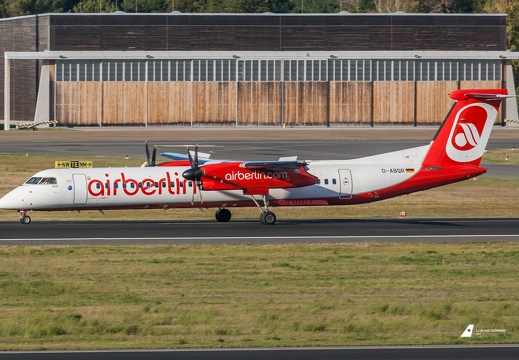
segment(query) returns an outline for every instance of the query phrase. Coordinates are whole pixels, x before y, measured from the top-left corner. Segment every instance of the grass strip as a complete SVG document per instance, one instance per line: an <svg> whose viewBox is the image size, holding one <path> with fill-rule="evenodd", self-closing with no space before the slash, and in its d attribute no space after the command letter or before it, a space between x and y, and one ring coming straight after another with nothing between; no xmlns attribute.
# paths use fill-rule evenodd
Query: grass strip
<svg viewBox="0 0 519 360"><path fill-rule="evenodd" d="M518 277L519 245L511 243L472 244L399 244L186 246L0 247L0 350L94 349L313 346L433 344L519 343L519 286ZM467 339L459 338L467 324L476 324L476 328L506 329L505 333L487 333Z"/></svg>

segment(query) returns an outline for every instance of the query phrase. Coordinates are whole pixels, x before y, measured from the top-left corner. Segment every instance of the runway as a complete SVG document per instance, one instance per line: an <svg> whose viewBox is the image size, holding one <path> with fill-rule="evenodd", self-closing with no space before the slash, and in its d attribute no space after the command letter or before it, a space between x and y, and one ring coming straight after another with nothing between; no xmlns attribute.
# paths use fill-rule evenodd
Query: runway
<svg viewBox="0 0 519 360"><path fill-rule="evenodd" d="M247 221L243 220L226 223L219 223L215 221L113 221L34 221L29 225L23 225L16 221L1 223L0 245L158 245L199 245L256 244L351 243L386 242L395 243L416 243L497 242L519 242L519 219L463 219L385 219L291 220L287 219L281 220L273 226L264 226L253 220Z"/></svg>
<svg viewBox="0 0 519 360"><path fill-rule="evenodd" d="M287 348L265 349L218 349L204 350L200 349L190 350L126 351L107 351L85 352L74 351L64 352L24 352L14 353L0 352L0 358L14 360L28 360L32 359L45 360L84 360L88 359L105 360L119 359L132 360L142 359L155 360L177 359L194 360L235 360L239 359L256 360L268 359L273 360L285 360L289 359L306 360L316 359L339 360L382 360L409 360L413 359L434 360L457 360L461 359L484 360L516 360L519 346L513 345L482 345L466 346L461 345L457 346L427 346L421 347L417 346L401 347L349 347L327 348Z"/></svg>

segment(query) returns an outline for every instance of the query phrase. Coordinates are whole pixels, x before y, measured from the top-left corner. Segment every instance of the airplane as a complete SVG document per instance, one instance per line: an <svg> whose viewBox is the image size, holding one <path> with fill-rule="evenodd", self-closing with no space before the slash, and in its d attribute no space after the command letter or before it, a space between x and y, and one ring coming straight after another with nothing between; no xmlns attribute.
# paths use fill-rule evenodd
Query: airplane
<svg viewBox="0 0 519 360"><path fill-rule="evenodd" d="M348 205L374 202L473 178L486 172L480 163L502 101L508 94L506 89L481 89L477 90L457 90L448 94L455 102L432 141L427 145L350 160L298 160L294 158L283 158L273 161L239 161L213 160L199 154L197 144L193 152L188 147L186 155L171 153L161 154L174 160L156 164L156 146L151 155L146 142L147 163L141 167L68 169L47 169L39 172L0 199L0 208L19 211L21 224L32 223L27 211L99 210L103 215L105 210L163 208L216 208L215 218L219 222L229 222L232 216L229 208L256 206L260 211L261 224L272 225L278 220L269 207L282 206L307 206Z"/></svg>

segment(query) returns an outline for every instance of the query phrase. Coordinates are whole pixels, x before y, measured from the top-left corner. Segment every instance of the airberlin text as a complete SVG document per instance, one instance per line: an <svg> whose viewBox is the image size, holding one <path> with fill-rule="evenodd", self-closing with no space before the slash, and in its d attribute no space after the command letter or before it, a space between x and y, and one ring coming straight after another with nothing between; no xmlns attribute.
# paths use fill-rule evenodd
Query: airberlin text
<svg viewBox="0 0 519 360"><path fill-rule="evenodd" d="M128 196L134 196L140 193L146 196L168 194L172 195L179 194L186 194L187 188L187 184L192 182L184 179L180 179L179 174L175 173L173 178L169 172L166 172L165 176L157 180L149 177L141 179L136 179L129 177L122 172L116 178L112 178L110 174L105 174L105 179L88 179L87 188L89 194L94 197L99 197L116 196L119 194L124 194ZM196 186L193 186L193 190L196 194Z"/></svg>
<svg viewBox="0 0 519 360"><path fill-rule="evenodd" d="M388 173L398 173L398 174L402 173L406 173L406 170L403 168L391 168L389 169L381 169L381 170L383 174Z"/></svg>
<svg viewBox="0 0 519 360"><path fill-rule="evenodd" d="M232 172L225 174L225 180L229 181L258 180L284 179L288 179L288 172L258 172L254 171L252 172L248 172L232 171Z"/></svg>

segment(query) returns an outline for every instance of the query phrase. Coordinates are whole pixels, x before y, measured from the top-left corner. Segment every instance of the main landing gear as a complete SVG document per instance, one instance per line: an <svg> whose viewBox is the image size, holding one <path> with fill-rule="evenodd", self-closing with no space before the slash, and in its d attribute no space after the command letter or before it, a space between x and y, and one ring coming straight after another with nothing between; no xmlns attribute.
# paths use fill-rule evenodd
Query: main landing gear
<svg viewBox="0 0 519 360"><path fill-rule="evenodd" d="M20 212L20 216L21 215L19 219L22 224L29 224L31 223L31 219L30 216L27 215L27 211L25 210L21 210Z"/></svg>
<svg viewBox="0 0 519 360"><path fill-rule="evenodd" d="M251 197L254 202L260 211L261 213L260 218L260 222L264 225L271 225L275 224L276 220L276 216L273 212L268 210L268 200L267 195L262 195L262 197L264 205L264 209L262 209L262 208L256 199L252 195Z"/></svg>
<svg viewBox="0 0 519 360"><path fill-rule="evenodd" d="M254 202L260 211L261 213L260 218L260 222L265 225L271 225L275 224L276 220L276 216L273 212L268 210L268 202L267 195L262 195L264 206L264 210L261 206L256 199L252 195L251 197ZM227 209L223 207L218 208L215 214L215 217L218 222L226 222L230 221L231 217L231 212Z"/></svg>
<svg viewBox="0 0 519 360"><path fill-rule="evenodd" d="M216 211L215 216L216 220L219 222L226 222L230 221L232 214L231 216L231 212L228 209L224 208L220 208Z"/></svg>

